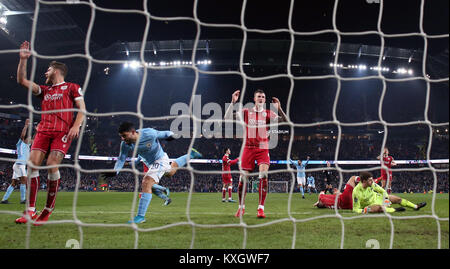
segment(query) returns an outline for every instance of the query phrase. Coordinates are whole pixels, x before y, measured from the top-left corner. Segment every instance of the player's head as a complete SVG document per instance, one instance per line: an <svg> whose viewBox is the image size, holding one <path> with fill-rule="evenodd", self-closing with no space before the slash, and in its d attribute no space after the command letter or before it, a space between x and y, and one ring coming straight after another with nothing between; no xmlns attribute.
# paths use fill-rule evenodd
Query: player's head
<svg viewBox="0 0 450 269"><path fill-rule="evenodd" d="M231 154L231 152L230 148L225 148L224 150L224 154L229 154L227 155Z"/></svg>
<svg viewBox="0 0 450 269"><path fill-rule="evenodd" d="M370 186L373 184L373 175L369 172L361 172L359 176L360 178L360 182L363 184Z"/></svg>
<svg viewBox="0 0 450 269"><path fill-rule="evenodd" d="M384 153L385 155L389 155L389 150L386 146L384 149Z"/></svg>
<svg viewBox="0 0 450 269"><path fill-rule="evenodd" d="M255 105L260 106L261 106L266 103L266 96L263 90L259 89L257 89L254 93L254 99Z"/></svg>
<svg viewBox="0 0 450 269"><path fill-rule="evenodd" d="M327 162L327 167L330 167L331 165L331 164L328 160Z"/></svg>
<svg viewBox="0 0 450 269"><path fill-rule="evenodd" d="M49 84L53 83L56 78L59 77L63 79L67 74L68 70L67 66L63 63L55 61L50 62L50 63L46 73L45 72L46 79L46 83Z"/></svg>
<svg viewBox="0 0 450 269"><path fill-rule="evenodd" d="M137 138L137 135L136 130L133 124L134 123L127 122L123 122L119 127L118 131L120 136L122 140L123 141L128 144L135 143Z"/></svg>

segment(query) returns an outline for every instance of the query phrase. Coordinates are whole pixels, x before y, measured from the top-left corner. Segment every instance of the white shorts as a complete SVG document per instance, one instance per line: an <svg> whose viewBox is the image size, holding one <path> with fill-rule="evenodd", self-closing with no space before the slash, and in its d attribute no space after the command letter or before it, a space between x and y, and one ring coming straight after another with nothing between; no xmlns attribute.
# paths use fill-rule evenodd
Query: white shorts
<svg viewBox="0 0 450 269"><path fill-rule="evenodd" d="M24 176L27 176L26 164L22 164L14 163L13 168L13 174L12 179L17 179Z"/></svg>
<svg viewBox="0 0 450 269"><path fill-rule="evenodd" d="M310 187L315 188L315 184L308 184L308 187L312 188Z"/></svg>
<svg viewBox="0 0 450 269"><path fill-rule="evenodd" d="M300 186L300 184L303 186L305 186L306 180L306 178L304 177L297 177L297 182Z"/></svg>
<svg viewBox="0 0 450 269"><path fill-rule="evenodd" d="M151 164L148 168L148 170L145 176L149 176L154 179L156 183L159 183L160 179L164 176L165 173L170 171L172 168L167 154L165 154L162 158L157 160Z"/></svg>

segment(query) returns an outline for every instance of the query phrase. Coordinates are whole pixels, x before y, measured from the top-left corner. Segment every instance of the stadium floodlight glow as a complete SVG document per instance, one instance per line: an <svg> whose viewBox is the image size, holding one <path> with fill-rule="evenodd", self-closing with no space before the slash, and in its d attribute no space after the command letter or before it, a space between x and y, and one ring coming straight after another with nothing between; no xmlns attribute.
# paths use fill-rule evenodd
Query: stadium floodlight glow
<svg viewBox="0 0 450 269"><path fill-rule="evenodd" d="M133 69L137 69L140 65L141 64L137 61L133 61L130 63L130 67Z"/></svg>
<svg viewBox="0 0 450 269"><path fill-rule="evenodd" d="M212 62L213 61L209 60L208 59L207 64L211 64Z"/></svg>
<svg viewBox="0 0 450 269"><path fill-rule="evenodd" d="M7 24L7 17L5 16L1 16L0 19L0 24L4 25L5 27Z"/></svg>
<svg viewBox="0 0 450 269"><path fill-rule="evenodd" d="M129 67L129 63L127 62L128 63L124 63L124 68L128 68Z"/></svg>
<svg viewBox="0 0 450 269"><path fill-rule="evenodd" d="M160 66L166 66L166 62L162 61L160 62Z"/></svg>
<svg viewBox="0 0 450 269"><path fill-rule="evenodd" d="M408 72L409 75L413 75L413 70L411 69L409 69Z"/></svg>

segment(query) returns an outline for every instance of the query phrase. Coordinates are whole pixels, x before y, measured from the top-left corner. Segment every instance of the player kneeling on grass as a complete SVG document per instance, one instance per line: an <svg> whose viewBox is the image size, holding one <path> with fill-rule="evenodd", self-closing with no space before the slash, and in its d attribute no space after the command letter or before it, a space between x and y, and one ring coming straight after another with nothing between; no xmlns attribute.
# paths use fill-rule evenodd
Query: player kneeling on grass
<svg viewBox="0 0 450 269"><path fill-rule="evenodd" d="M393 195L389 195L384 189L374 182L373 175L369 172L362 172L359 178L360 182L353 190L352 198L353 202L353 212L366 214L367 213L380 213L384 212L391 213L406 210L402 207L396 208L389 207L393 204L399 204L402 206L412 208L415 210L418 210L426 205L426 203L422 202L417 205L405 199Z"/></svg>
<svg viewBox="0 0 450 269"><path fill-rule="evenodd" d="M174 133L170 131L158 131L152 128L135 129L134 125L128 122L124 122L119 127L119 135L122 140L120 148L120 154L114 168L117 175L124 165L129 152L133 152L135 146L137 149L137 153L142 159L145 164L149 169L142 180L142 194L140 198L137 216L132 220L127 223L141 223L145 222L145 215L152 198L152 190L154 185L159 183L160 179L164 176L170 177L174 175L179 167L185 166L189 158L200 158L202 155L193 148L189 154L183 155L170 164L168 155L163 150L160 144L159 140L164 139L169 141L174 139ZM111 176L110 173L104 173L108 176Z"/></svg>

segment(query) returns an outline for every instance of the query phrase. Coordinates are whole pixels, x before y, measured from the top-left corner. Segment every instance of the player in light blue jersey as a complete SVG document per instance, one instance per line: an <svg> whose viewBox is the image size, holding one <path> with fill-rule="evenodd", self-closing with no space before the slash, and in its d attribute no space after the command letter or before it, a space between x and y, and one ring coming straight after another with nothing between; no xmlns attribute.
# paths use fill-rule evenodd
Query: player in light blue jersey
<svg viewBox="0 0 450 269"><path fill-rule="evenodd" d="M311 188L313 188L315 193L317 193L317 191L315 185L315 178L313 176L309 176L307 179L307 183L308 193L311 194Z"/></svg>
<svg viewBox="0 0 450 269"><path fill-rule="evenodd" d="M122 139L119 157L115 165L114 169L119 173L125 163L128 154L133 152L135 147L137 147L137 153L148 168L149 169L142 180L142 194L139 201L138 212L134 219L128 223L141 223L145 222L145 215L152 198L152 187L159 182L163 176L171 177L175 174L178 168L186 165L189 159L200 158L202 155L193 148L189 154L183 155L170 164L169 158L162 148L160 144L159 140L174 140L174 133L170 131L159 131L152 128L135 129L134 124L127 122L123 122L119 128L119 135Z"/></svg>
<svg viewBox="0 0 450 269"><path fill-rule="evenodd" d="M9 204L8 200L11 194L14 190L18 182L20 182L20 203L25 205L26 199L26 194L27 172L26 166L29 158L30 152L30 146L32 143L32 138L27 137L27 133L28 127L30 123L29 119L27 119L21 133L21 136L16 145L17 159L13 166L13 172L12 181L2 199L1 204Z"/></svg>
<svg viewBox="0 0 450 269"><path fill-rule="evenodd" d="M293 162L295 161L291 160L290 161L291 164L296 166L297 170L297 182L299 186L301 194L302 194L302 198L305 199L303 186L307 187L306 186L306 180L305 169L309 161L310 157L308 156L306 161L304 162L301 160L296 161L298 162Z"/></svg>

